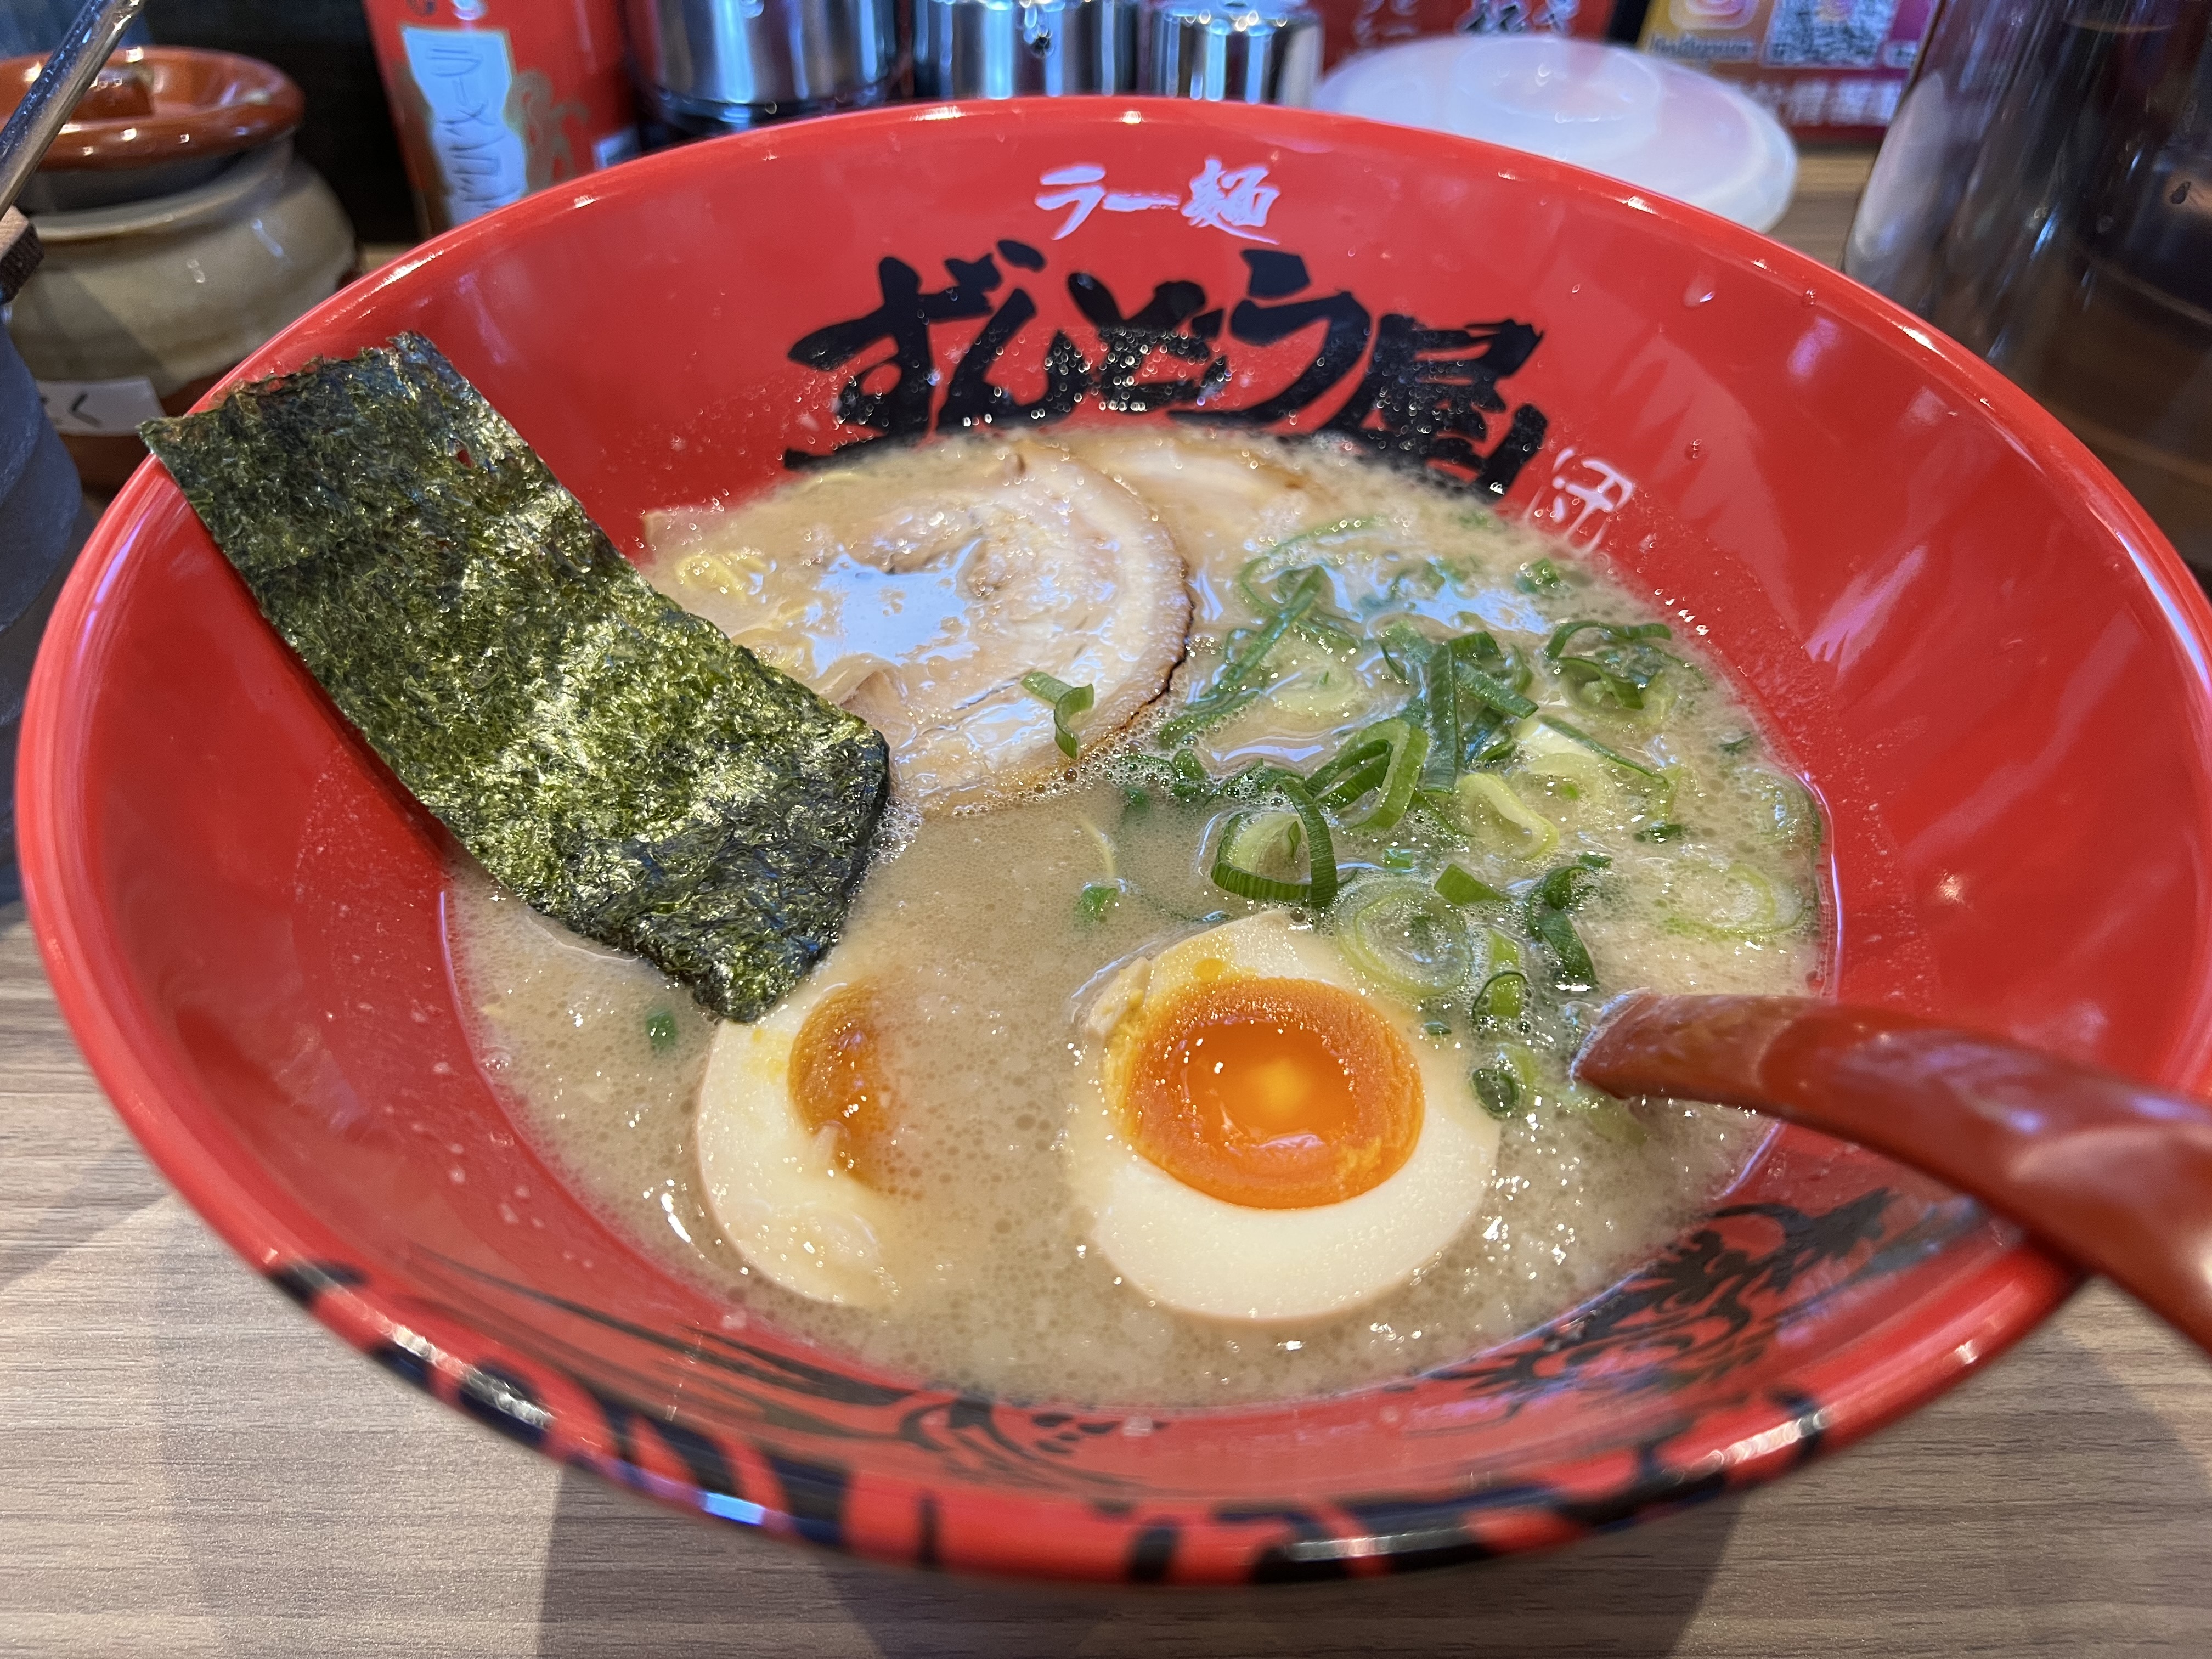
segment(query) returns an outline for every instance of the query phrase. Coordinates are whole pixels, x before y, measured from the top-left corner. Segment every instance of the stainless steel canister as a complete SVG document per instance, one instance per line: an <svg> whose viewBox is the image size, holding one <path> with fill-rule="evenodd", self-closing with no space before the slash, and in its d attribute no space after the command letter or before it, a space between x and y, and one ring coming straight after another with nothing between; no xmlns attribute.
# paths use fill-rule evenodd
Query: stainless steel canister
<svg viewBox="0 0 2212 1659"><path fill-rule="evenodd" d="M915 0L915 89L918 98L998 98L1027 95L1133 92L1138 85L1140 3L1134 0Z"/></svg>
<svg viewBox="0 0 2212 1659"><path fill-rule="evenodd" d="M1142 86L1150 94L1191 99L1308 105L1319 76L1323 34L1319 15L1301 0L1150 0L1146 10Z"/></svg>
<svg viewBox="0 0 2212 1659"><path fill-rule="evenodd" d="M628 0L630 33L641 93L653 113L670 127L693 135L744 130L776 120L879 104L889 96L900 68L894 0Z"/></svg>

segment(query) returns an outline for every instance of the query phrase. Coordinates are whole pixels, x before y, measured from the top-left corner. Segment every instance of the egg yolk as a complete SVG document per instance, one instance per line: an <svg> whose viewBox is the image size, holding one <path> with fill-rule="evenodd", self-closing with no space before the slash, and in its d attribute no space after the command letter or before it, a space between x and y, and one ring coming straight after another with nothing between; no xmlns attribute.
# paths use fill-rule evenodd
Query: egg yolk
<svg viewBox="0 0 2212 1659"><path fill-rule="evenodd" d="M888 1188L896 1122L877 1032L878 1024L873 994L866 987L850 987L831 993L807 1016L792 1047L787 1079L788 1092L803 1125L813 1135L833 1127L832 1152L837 1165L868 1187Z"/></svg>
<svg viewBox="0 0 2212 1659"><path fill-rule="evenodd" d="M1139 1153L1187 1186L1228 1202L1258 1208L1303 1208L1344 1201L1381 1183L1407 1162L1419 1137L1424 1108L1416 1063L1401 1036L1356 993L1322 981L1298 979L1212 979L1187 984L1148 1010L1136 1038L1123 1101L1125 1133Z"/></svg>

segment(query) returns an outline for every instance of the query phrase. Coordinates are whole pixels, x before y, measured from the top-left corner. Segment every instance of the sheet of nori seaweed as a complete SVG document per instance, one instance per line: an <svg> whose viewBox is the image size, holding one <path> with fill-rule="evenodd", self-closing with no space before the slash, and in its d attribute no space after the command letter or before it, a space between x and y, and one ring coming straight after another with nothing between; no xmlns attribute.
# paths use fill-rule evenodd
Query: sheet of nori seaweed
<svg viewBox="0 0 2212 1659"><path fill-rule="evenodd" d="M403 782L498 879L576 932L649 958L727 1018L753 1020L788 992L834 941L866 863L887 793L887 753L881 736L684 611L646 583L514 429L426 338L403 333L386 346L241 389L213 410L146 424L143 432L280 634Z"/></svg>

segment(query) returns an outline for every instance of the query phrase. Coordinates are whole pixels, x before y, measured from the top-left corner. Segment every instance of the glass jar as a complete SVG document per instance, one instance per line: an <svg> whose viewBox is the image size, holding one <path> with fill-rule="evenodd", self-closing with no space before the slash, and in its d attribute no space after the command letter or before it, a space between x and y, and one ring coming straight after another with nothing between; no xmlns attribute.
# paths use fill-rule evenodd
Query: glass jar
<svg viewBox="0 0 2212 1659"><path fill-rule="evenodd" d="M1845 271L1904 304L1986 358L2039 399L2112 469L2200 572L2212 573L2212 0L1948 0L1939 15L1863 195L1845 253Z"/></svg>

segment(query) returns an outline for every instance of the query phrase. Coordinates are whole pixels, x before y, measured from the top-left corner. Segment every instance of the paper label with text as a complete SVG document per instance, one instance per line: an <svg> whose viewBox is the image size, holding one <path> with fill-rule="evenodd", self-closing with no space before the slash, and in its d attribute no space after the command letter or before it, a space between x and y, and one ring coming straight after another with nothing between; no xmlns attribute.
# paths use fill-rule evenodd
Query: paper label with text
<svg viewBox="0 0 2212 1659"><path fill-rule="evenodd" d="M142 376L112 380L82 381L40 380L38 387L46 414L58 433L67 435L112 435L133 434L142 422L162 416L165 412L150 381Z"/></svg>

